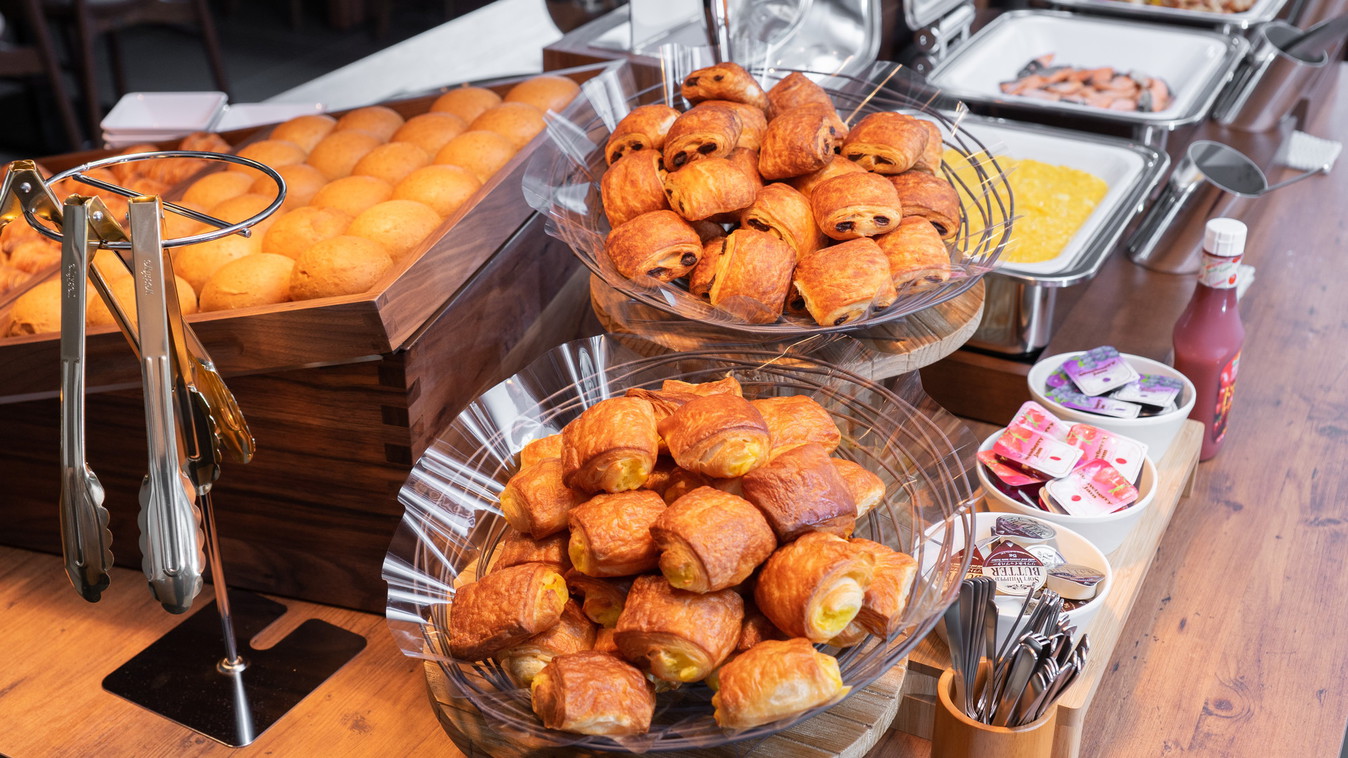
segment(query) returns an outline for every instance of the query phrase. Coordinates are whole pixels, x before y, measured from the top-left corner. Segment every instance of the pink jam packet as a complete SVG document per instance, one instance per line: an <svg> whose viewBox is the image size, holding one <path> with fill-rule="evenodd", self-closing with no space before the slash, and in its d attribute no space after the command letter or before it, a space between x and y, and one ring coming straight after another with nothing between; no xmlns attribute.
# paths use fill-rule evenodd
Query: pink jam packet
<svg viewBox="0 0 1348 758"><path fill-rule="evenodd" d="M1116 389L1138 379L1140 374L1125 361L1115 348L1108 346L1101 346L1085 352L1062 363L1062 369L1071 379L1081 393L1090 396L1097 396Z"/></svg>
<svg viewBox="0 0 1348 758"><path fill-rule="evenodd" d="M1057 440L1067 441L1068 425L1059 419L1037 402L1032 400L1023 403L1016 415L1008 426L1018 426L1028 428L1047 435Z"/></svg>
<svg viewBox="0 0 1348 758"><path fill-rule="evenodd" d="M1116 469L1131 483L1138 483L1147 449L1145 444L1131 438L1086 424L1075 424L1069 430L1067 442L1083 450L1083 456L1078 467L1093 460L1104 460Z"/></svg>
<svg viewBox="0 0 1348 758"><path fill-rule="evenodd" d="M1067 476L1074 469L1082 454L1080 449L1031 429L1011 426L999 437L993 448L993 452L999 460L1019 468L1033 476L1051 479Z"/></svg>
<svg viewBox="0 0 1348 758"><path fill-rule="evenodd" d="M1104 460L1095 460L1077 468L1066 477L1046 483L1044 489L1056 504L1071 515L1087 517L1108 515L1123 509L1137 501L1138 493L1131 483L1116 469Z"/></svg>
<svg viewBox="0 0 1348 758"><path fill-rule="evenodd" d="M1044 483L1044 479L1031 476L1000 461L992 450L985 450L977 453L978 460L1001 482L1011 487L1021 487Z"/></svg>
<svg viewBox="0 0 1348 758"><path fill-rule="evenodd" d="M1093 397L1062 387L1047 391L1047 396L1054 401L1066 407L1091 413L1118 418L1137 418L1141 412L1141 405L1121 401L1107 397Z"/></svg>

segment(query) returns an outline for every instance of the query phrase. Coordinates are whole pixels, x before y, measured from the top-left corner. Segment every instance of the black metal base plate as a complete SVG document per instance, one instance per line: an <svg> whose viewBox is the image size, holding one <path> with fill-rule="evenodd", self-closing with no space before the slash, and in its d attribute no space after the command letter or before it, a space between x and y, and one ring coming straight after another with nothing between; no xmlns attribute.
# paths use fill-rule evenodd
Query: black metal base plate
<svg viewBox="0 0 1348 758"><path fill-rule="evenodd" d="M264 650L253 649L247 642L285 613L285 606L260 595L233 590L229 598L241 654L248 665L241 673L225 674L216 667L225 657L221 620L211 602L104 679L103 686L108 691L229 746L247 746L364 648L366 638L317 619L307 620L273 646Z"/></svg>

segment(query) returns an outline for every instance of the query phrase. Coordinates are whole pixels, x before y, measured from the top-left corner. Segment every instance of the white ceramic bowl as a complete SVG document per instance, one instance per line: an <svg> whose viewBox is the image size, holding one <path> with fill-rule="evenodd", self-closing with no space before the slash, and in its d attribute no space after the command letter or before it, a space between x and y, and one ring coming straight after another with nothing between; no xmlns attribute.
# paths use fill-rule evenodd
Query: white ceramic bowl
<svg viewBox="0 0 1348 758"><path fill-rule="evenodd" d="M1048 512L1007 496L992 481L992 475L981 462L975 466L987 507L994 511L1027 515L1049 522L1056 528L1066 527L1079 534L1105 554L1113 553L1128 537L1155 498L1157 473L1149 454L1144 459L1142 471L1138 485L1139 499L1126 509L1102 516L1078 516ZM990 450L1003 430L999 430L982 443L979 451Z"/></svg>
<svg viewBox="0 0 1348 758"><path fill-rule="evenodd" d="M1103 570L1105 578L1098 586L1096 596L1076 609L1064 613L1070 625L1077 626L1076 638L1089 631L1092 622L1107 599L1111 590L1113 578L1112 568L1106 556L1085 538L1076 532L1059 524L1037 519L1046 523L1056 531L1055 541L1059 551L1068 562L1086 565ZM998 595L995 601L998 609L997 646L1000 647L1014 624L1023 603L1023 598ZM974 540L980 540L990 536L997 517L1003 514L992 512L975 513ZM961 530L950 530L953 541L952 550L962 549ZM948 642L943 621L936 625L935 629L940 638ZM923 551L933 557L937 551Z"/></svg>
<svg viewBox="0 0 1348 758"><path fill-rule="evenodd" d="M1043 358L1032 367L1027 377L1028 387L1033 399L1059 418L1072 423L1085 423L1135 439L1148 446L1148 455L1153 461L1161 459L1192 410L1195 400L1195 388L1187 377L1169 365L1136 355L1122 354L1123 358L1140 373L1166 376L1178 379L1184 385L1179 398L1177 410L1168 413L1130 419L1123 419L1083 412L1063 406L1046 395L1046 379L1066 361L1085 351L1077 351Z"/></svg>

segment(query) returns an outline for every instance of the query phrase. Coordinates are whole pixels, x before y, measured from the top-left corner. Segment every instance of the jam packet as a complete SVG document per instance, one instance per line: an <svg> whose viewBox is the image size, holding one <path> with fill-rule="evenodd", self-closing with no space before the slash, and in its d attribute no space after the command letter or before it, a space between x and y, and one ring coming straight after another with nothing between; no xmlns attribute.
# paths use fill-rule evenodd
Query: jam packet
<svg viewBox="0 0 1348 758"><path fill-rule="evenodd" d="M1076 466L1082 455L1080 449L1031 429L1013 426L1008 428L994 444L993 451L997 458L1034 476L1053 479L1068 475Z"/></svg>
<svg viewBox="0 0 1348 758"><path fill-rule="evenodd" d="M1093 460L1077 468L1066 477L1045 483L1044 489L1055 503L1071 515L1089 517L1108 515L1128 507L1138 499L1138 493L1135 487L1107 462L1100 460Z"/></svg>
<svg viewBox="0 0 1348 758"><path fill-rule="evenodd" d="M1018 426L1028 428L1039 432L1058 440L1067 441L1069 426L1037 402L1032 400L1024 403L1008 426Z"/></svg>
<svg viewBox="0 0 1348 758"><path fill-rule="evenodd" d="M1180 380L1167 376L1142 373L1136 381L1123 385L1111 394L1112 398L1121 401L1139 403L1154 408L1164 408L1176 401L1184 385Z"/></svg>
<svg viewBox="0 0 1348 758"><path fill-rule="evenodd" d="M1120 472L1128 482L1135 483L1139 480L1147 450L1147 446L1137 440L1086 424L1076 424L1069 428L1067 442L1077 447L1084 452L1079 466L1093 460L1104 460Z"/></svg>
<svg viewBox="0 0 1348 758"><path fill-rule="evenodd" d="M1116 389L1139 378L1139 372L1126 362L1115 348L1108 346L1101 346L1085 352L1064 362L1061 368L1071 379L1081 393L1090 396L1097 396Z"/></svg>
<svg viewBox="0 0 1348 758"><path fill-rule="evenodd" d="M1008 465L999 460L994 452L990 450L985 450L977 453L978 460L986 466L996 479L1010 487L1024 487L1043 484L1045 479L1032 476Z"/></svg>
<svg viewBox="0 0 1348 758"><path fill-rule="evenodd" d="M1061 388L1065 388L1075 392L1079 391L1068 374L1060 367L1048 375L1045 380L1045 389L1047 394L1053 390Z"/></svg>
<svg viewBox="0 0 1348 758"><path fill-rule="evenodd" d="M1065 407L1096 414L1118 418L1135 418L1139 416L1141 411L1141 405L1125 402L1106 397L1093 397L1065 388L1057 388L1046 392L1049 398Z"/></svg>

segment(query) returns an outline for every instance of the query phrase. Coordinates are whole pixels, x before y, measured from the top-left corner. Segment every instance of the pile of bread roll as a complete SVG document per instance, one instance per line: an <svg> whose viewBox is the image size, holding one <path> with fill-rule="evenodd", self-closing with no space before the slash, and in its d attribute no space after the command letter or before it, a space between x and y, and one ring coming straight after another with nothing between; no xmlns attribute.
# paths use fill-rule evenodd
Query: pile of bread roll
<svg viewBox="0 0 1348 758"><path fill-rule="evenodd" d="M813 645L853 646L872 634L887 638L900 627L917 567L912 557L871 541L851 537L858 518L885 500L882 479L855 462L832 456L842 437L828 410L806 395L746 399L737 380L729 374L719 381L696 384L666 380L659 390L633 389L589 407L558 434L531 442L521 450L519 467L499 496L508 529L481 578L456 589L448 617L449 653L460 660L496 659L518 686L531 688L533 710L547 728L593 735L633 735L649 731L657 692L704 682L714 688L715 722L732 730L778 721L846 695L837 661Z"/></svg>
<svg viewBox="0 0 1348 758"><path fill-rule="evenodd" d="M666 282L684 279L690 293L743 321L756 324L774 323L786 314L807 315L820 325L842 325L894 304L900 290L929 287L951 278L951 254L946 242L958 233L962 211L957 191L941 175L942 135L935 123L896 112L874 112L850 127L840 119L828 93L801 73L792 73L765 92L751 74L734 63L723 63L693 72L682 82L682 96L695 106L683 113L661 104L636 107L615 126L604 151L609 167L601 181L601 198L611 228L605 250L617 271L629 279Z"/></svg>

